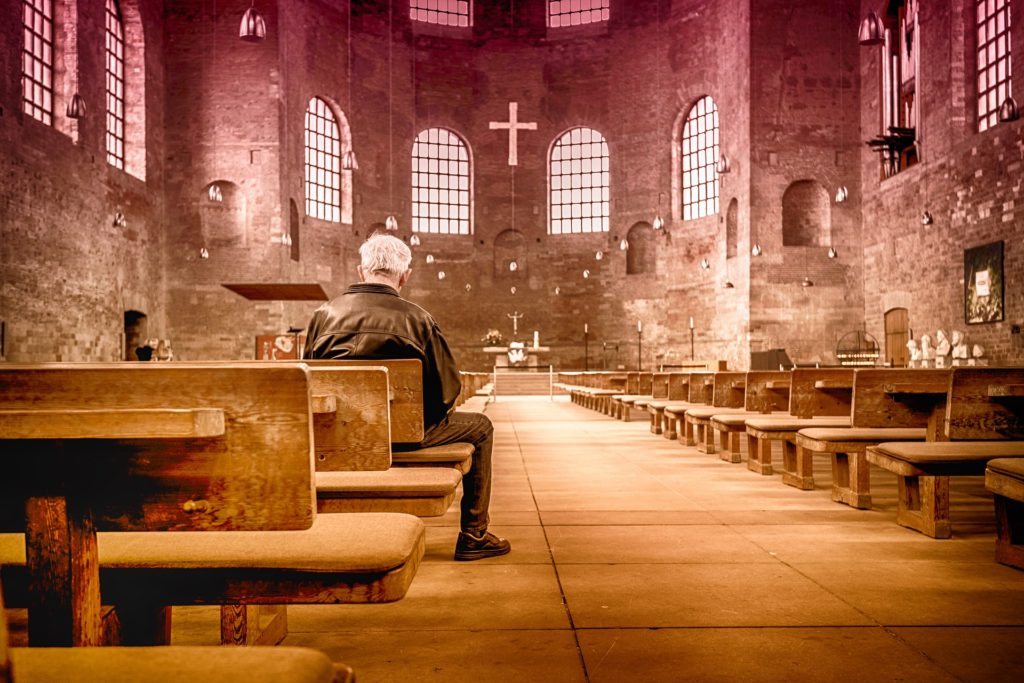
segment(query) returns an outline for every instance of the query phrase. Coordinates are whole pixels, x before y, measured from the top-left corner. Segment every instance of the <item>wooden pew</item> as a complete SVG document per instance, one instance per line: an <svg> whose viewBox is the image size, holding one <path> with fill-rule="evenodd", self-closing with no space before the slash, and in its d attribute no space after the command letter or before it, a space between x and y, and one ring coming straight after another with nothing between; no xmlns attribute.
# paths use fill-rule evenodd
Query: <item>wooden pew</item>
<svg viewBox="0 0 1024 683"><path fill-rule="evenodd" d="M130 681L140 683L272 683L285 679L305 681L309 683L354 683L354 674L351 668L341 664L334 664L323 654L311 649L291 647L267 648L174 647L46 648L9 648L2 590L0 584L0 681L7 683L52 683L56 681L75 681L79 683L109 683L113 681Z"/></svg>
<svg viewBox="0 0 1024 683"><path fill-rule="evenodd" d="M790 399L790 412L794 417L803 418L828 417L851 418L855 370L848 368L797 368L792 371L792 379ZM845 442L832 447L825 443L823 451L815 451L806 447L807 442L798 431L795 441L795 449L786 449L784 453L782 480L784 484L804 490L814 489L813 468L813 455L817 452L837 453L846 454L848 446Z"/></svg>
<svg viewBox="0 0 1024 683"><path fill-rule="evenodd" d="M788 388L784 389L775 385L786 378L786 373L781 371L753 371L745 373L742 411L715 413L710 417L710 428L718 434L720 446L720 459L733 463L742 462L742 449L743 437L746 433L746 423L748 419L786 410L790 402Z"/></svg>
<svg viewBox="0 0 1024 683"><path fill-rule="evenodd" d="M653 373L641 372L627 373L627 393L611 395L611 406L612 416L629 423L632 419L632 410L637 400L645 399L650 400L650 395L653 379Z"/></svg>
<svg viewBox="0 0 1024 683"><path fill-rule="evenodd" d="M997 562L1020 569L1024 569L1024 458L1008 458L1004 459L994 459L988 462L985 474L986 488L993 493L997 525L996 558Z"/></svg>
<svg viewBox="0 0 1024 683"><path fill-rule="evenodd" d="M867 448L867 461L897 475L899 487L897 523L935 538L949 538L952 532L949 519L949 477L954 476L982 476L990 459L1024 456L1024 369L976 368L953 368L947 379L948 392L941 401L939 418L932 412L932 427L941 431L930 433L927 443L883 443Z"/></svg>
<svg viewBox="0 0 1024 683"><path fill-rule="evenodd" d="M644 407L648 412L650 416L650 431L654 434L661 434L663 430L661 415L663 414L664 404L667 400L669 396L669 385L670 373L654 373L652 378L651 401L644 401ZM661 412L656 408L654 404L661 405Z"/></svg>
<svg viewBox="0 0 1024 683"><path fill-rule="evenodd" d="M116 615L126 643L167 642L171 604L222 604L222 640L234 643L244 632L251 605L321 602L388 602L404 596L425 549L422 521L406 515L315 515L309 369L303 364L242 363L229 365L148 364L0 366L0 434L4 457L18 466L0 481L0 532L0 550L4 587L9 604L29 607L29 642L41 645L92 645L101 642L101 601L119 606Z"/></svg>
<svg viewBox="0 0 1024 683"><path fill-rule="evenodd" d="M688 394L683 401L670 403L664 407L664 419L666 423L666 428L676 435L677 440L684 446L695 446L692 430L688 431L685 419L686 411L697 406L707 406L713 398L713 373L704 371L688 373L686 388Z"/></svg>
<svg viewBox="0 0 1024 683"><path fill-rule="evenodd" d="M665 413L665 409L672 404L689 403L690 377L690 372L670 372L668 376L666 386L667 393L665 399L655 399L648 404L648 410L651 416L652 425L657 425L657 433L661 433L663 437L670 440L677 438L676 421L674 415L670 421Z"/></svg>
<svg viewBox="0 0 1024 683"><path fill-rule="evenodd" d="M686 411L684 418L687 424L687 432L693 432L698 451L710 454L715 454L715 432L711 426L711 418L719 414L740 413L744 411L745 399L746 372L716 372L712 379L712 399L707 407L694 407Z"/></svg>
<svg viewBox="0 0 1024 683"><path fill-rule="evenodd" d="M813 455L817 453L829 453L832 463L832 500L864 510L871 507L870 484L870 470L866 455L867 448L885 441L921 441L926 438L929 423L936 430L945 401L943 387L949 384L948 370L860 369L855 370L851 412L852 424L850 428L820 427L801 429L797 435L797 471L810 472Z"/></svg>

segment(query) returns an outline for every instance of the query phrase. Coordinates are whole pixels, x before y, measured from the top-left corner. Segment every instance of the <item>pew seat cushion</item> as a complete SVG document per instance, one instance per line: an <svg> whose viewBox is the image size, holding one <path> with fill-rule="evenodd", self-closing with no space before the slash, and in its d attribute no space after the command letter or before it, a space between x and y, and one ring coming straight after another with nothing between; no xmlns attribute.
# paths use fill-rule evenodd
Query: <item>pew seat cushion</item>
<svg viewBox="0 0 1024 683"><path fill-rule="evenodd" d="M102 569L168 569L263 570L359 574L377 574L391 571L412 561L417 562L424 543L424 524L412 515L386 513L318 514L311 529L301 531L147 532L99 532L98 537L99 562ZM24 534L0 534L0 565L25 565Z"/></svg>
<svg viewBox="0 0 1024 683"><path fill-rule="evenodd" d="M844 448L856 447L858 451L862 451L869 445L885 442L906 441L924 441L926 437L926 429L922 428L829 428L818 427L802 429L797 433L797 444L814 451L825 452L844 452Z"/></svg>
<svg viewBox="0 0 1024 683"><path fill-rule="evenodd" d="M702 406L689 409L686 413L687 420L699 420L706 421L720 414L724 415L733 414L745 414L752 417L756 413L750 413L741 408L706 407Z"/></svg>
<svg viewBox="0 0 1024 683"><path fill-rule="evenodd" d="M679 416L679 415L683 415L689 410L696 407L704 407L705 404L697 404L686 402L672 402L665 405L664 412Z"/></svg>
<svg viewBox="0 0 1024 683"><path fill-rule="evenodd" d="M666 407L674 402L667 399L654 399L648 403L648 408L658 410L664 410Z"/></svg>
<svg viewBox="0 0 1024 683"><path fill-rule="evenodd" d="M650 395L624 395L619 399L622 403L632 405L636 405L638 401L646 401L653 400L653 397ZM646 403L643 404L646 406Z"/></svg>
<svg viewBox="0 0 1024 683"><path fill-rule="evenodd" d="M752 417L747 419L745 423L749 434L793 433L806 428L821 427L842 428L850 426L852 420L848 417L824 417L800 418L777 416L779 417L766 416L768 417Z"/></svg>
<svg viewBox="0 0 1024 683"><path fill-rule="evenodd" d="M383 471L339 471L317 472L315 476L317 497L397 497L419 497L444 496L453 493L461 480L461 473L455 468L394 468Z"/></svg>
<svg viewBox="0 0 1024 683"><path fill-rule="evenodd" d="M82 683L190 683L203 682L274 683L285 680L294 683L340 683L351 679L351 671L344 667L335 667L323 653L311 649L291 647L253 648L176 646L172 647L44 648L11 648L11 659L18 683L53 683L71 681Z"/></svg>
<svg viewBox="0 0 1024 683"><path fill-rule="evenodd" d="M465 475L471 468L474 449L473 444L461 442L432 447L408 450L393 449L392 456L392 465L399 467L413 467L434 466L453 467Z"/></svg>
<svg viewBox="0 0 1024 683"><path fill-rule="evenodd" d="M986 473L986 487L995 494L1017 501L1024 502L1024 458L997 458L988 462Z"/></svg>
<svg viewBox="0 0 1024 683"><path fill-rule="evenodd" d="M738 413L727 413L717 412L713 415L712 420L713 425L717 424L733 430L744 430L746 426L747 420L757 417L766 417L765 413L745 412Z"/></svg>
<svg viewBox="0 0 1024 683"><path fill-rule="evenodd" d="M1024 458L1024 441L953 441L949 442L886 442L867 448L867 457L870 462L902 476L964 476L984 474L988 462L997 458Z"/></svg>

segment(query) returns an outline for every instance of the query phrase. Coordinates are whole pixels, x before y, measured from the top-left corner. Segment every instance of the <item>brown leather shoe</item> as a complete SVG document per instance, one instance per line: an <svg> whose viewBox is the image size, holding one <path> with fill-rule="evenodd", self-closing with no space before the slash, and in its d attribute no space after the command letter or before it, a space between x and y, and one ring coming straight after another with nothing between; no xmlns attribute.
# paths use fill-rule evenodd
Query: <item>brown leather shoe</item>
<svg viewBox="0 0 1024 683"><path fill-rule="evenodd" d="M477 537L465 532L460 532L457 542L454 559L458 561L470 561L509 554L511 548L510 542L489 532L484 532L481 536Z"/></svg>

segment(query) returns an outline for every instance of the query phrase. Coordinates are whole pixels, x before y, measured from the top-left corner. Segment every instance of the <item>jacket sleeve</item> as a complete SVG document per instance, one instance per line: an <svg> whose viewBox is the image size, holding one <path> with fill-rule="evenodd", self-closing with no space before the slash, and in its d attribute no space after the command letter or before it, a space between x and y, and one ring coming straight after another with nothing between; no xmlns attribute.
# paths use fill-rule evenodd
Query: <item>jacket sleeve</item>
<svg viewBox="0 0 1024 683"><path fill-rule="evenodd" d="M461 376L448 344L435 322L424 351L425 356L424 369L425 377L437 377L436 383L425 383L433 389L437 394L424 397L425 422L429 425L438 424L453 410L461 390Z"/></svg>
<svg viewBox="0 0 1024 683"><path fill-rule="evenodd" d="M323 318L322 308L318 308L314 313L309 323L305 332L305 340L302 358L314 358L314 343L320 332L322 325L322 316Z"/></svg>

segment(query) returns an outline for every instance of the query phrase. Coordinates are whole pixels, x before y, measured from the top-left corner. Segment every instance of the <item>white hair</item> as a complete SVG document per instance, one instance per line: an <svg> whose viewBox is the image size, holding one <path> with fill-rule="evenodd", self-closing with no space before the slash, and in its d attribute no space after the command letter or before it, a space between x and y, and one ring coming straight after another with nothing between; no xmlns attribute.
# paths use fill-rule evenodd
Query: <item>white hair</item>
<svg viewBox="0 0 1024 683"><path fill-rule="evenodd" d="M397 238L389 235L375 233L362 244L359 249L363 271L368 274L386 275L397 278L403 274L409 269L412 258L411 250L404 242Z"/></svg>

